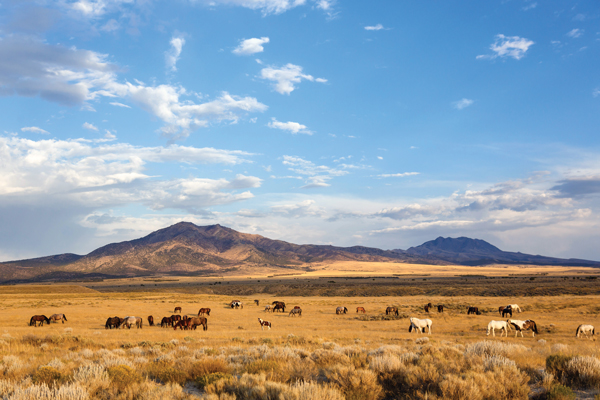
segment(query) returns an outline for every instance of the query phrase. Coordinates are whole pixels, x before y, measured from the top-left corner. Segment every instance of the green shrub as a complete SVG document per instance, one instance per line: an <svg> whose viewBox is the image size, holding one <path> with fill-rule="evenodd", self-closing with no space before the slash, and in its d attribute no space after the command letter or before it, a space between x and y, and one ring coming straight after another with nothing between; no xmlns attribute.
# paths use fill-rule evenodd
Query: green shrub
<svg viewBox="0 0 600 400"><path fill-rule="evenodd" d="M270 360L257 360L247 365L245 369L250 374L259 374L263 372L267 374L273 374L273 372L278 370L281 368L278 362Z"/></svg>
<svg viewBox="0 0 600 400"><path fill-rule="evenodd" d="M547 392L546 397L547 400L572 400L576 399L575 393L568 387L561 385L555 385Z"/></svg>
<svg viewBox="0 0 600 400"><path fill-rule="evenodd" d="M183 386L187 380L188 376L187 372L178 368L170 366L166 366L161 368L155 372L154 376L158 379L163 383L176 383Z"/></svg>
<svg viewBox="0 0 600 400"><path fill-rule="evenodd" d="M224 379L228 379L232 377L232 375L227 373L217 372L216 373L212 373L200 376L195 380L198 387L199 387L203 389L207 386L212 384L220 380Z"/></svg>
<svg viewBox="0 0 600 400"><path fill-rule="evenodd" d="M49 366L42 366L37 369L32 376L32 381L36 384L46 384L47 386L51 386L62 379L62 374L56 368Z"/></svg>
<svg viewBox="0 0 600 400"><path fill-rule="evenodd" d="M562 381L564 377L566 372L567 366L572 357L559 354L555 354L547 357L546 360L546 371L554 375L558 381Z"/></svg>
<svg viewBox="0 0 600 400"><path fill-rule="evenodd" d="M137 373L134 369L126 365L118 365L107 368L107 372L111 380L116 387L120 390L124 389L129 386L133 384L138 383L142 381L141 375Z"/></svg>

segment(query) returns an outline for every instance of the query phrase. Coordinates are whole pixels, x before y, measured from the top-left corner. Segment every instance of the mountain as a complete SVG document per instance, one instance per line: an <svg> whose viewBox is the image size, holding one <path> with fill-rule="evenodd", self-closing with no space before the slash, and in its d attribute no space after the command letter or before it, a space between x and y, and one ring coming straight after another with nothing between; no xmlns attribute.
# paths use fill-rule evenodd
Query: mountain
<svg viewBox="0 0 600 400"><path fill-rule="evenodd" d="M402 253L429 259L441 260L455 264L475 266L477 265L502 264L556 265L569 266L600 266L599 262L576 259L564 259L525 254L518 252L509 252L503 251L487 242L482 240L464 237L454 238L447 238L439 237L436 239L425 243L416 247L412 247L405 251L399 250L393 250Z"/></svg>
<svg viewBox="0 0 600 400"><path fill-rule="evenodd" d="M597 262L572 259L568 260L506 252L482 240L465 238L440 238L406 250L385 250L360 246L348 247L339 247L327 245L299 245L283 241L269 239L259 235L242 233L220 225L199 226L186 222L181 222L138 239L110 244L99 248L86 255L64 254L31 259L0 263L0 282L89 279L165 274L176 275L216 275L229 274L248 275L282 273L311 270L311 263L320 263L330 261L360 261L435 264L483 265L496 263L505 264L600 266Z"/></svg>

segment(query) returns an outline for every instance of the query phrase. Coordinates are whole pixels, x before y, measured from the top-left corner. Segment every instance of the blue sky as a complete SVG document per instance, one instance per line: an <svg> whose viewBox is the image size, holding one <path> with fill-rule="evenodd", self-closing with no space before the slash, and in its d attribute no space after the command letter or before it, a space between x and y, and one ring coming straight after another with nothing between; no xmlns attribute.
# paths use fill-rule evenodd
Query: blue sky
<svg viewBox="0 0 600 400"><path fill-rule="evenodd" d="M600 259L599 233L600 155L600 10L596 1L353 2L326 0L108 0L8 1L0 4L0 261L68 252L84 254L103 244L135 238L185 219L200 225L219 223L241 231L298 243L407 248L439 236L468 236L487 240L503 249L554 256Z"/></svg>

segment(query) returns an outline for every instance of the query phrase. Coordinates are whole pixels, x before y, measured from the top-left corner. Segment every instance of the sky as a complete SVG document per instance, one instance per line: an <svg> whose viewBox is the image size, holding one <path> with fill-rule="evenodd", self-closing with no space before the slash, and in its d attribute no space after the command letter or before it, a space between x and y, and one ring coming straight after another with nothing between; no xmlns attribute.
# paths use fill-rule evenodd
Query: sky
<svg viewBox="0 0 600 400"><path fill-rule="evenodd" d="M137 238L180 221L209 225L218 223L240 231L301 244L359 245L403 250L440 236L481 238L505 250L559 257L600 260L600 14L597 1L510 0L464 1L226 0L0 0L0 261L67 253L85 254L105 244Z"/></svg>

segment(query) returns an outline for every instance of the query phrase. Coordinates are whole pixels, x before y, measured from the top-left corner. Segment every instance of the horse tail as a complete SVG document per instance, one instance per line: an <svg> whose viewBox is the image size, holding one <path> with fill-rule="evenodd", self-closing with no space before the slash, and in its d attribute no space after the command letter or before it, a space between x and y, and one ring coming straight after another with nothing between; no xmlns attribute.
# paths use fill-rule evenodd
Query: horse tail
<svg viewBox="0 0 600 400"><path fill-rule="evenodd" d="M537 335L538 333L537 326L535 322L533 321L532 320L533 326L533 330Z"/></svg>
<svg viewBox="0 0 600 400"><path fill-rule="evenodd" d="M67 316L63 314L63 317L64 321L68 321L66 317Z"/></svg>
<svg viewBox="0 0 600 400"><path fill-rule="evenodd" d="M580 336L579 335L580 330L581 326L577 326L579 327L576 329L576 337Z"/></svg>
<svg viewBox="0 0 600 400"><path fill-rule="evenodd" d="M596 335L595 334L595 328L593 328L592 331L592 336Z"/></svg>

